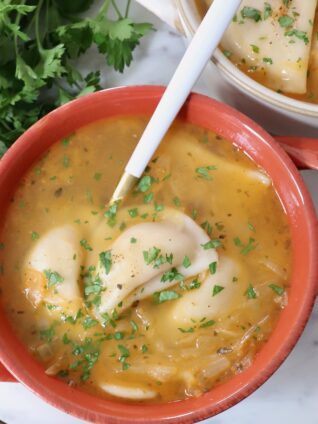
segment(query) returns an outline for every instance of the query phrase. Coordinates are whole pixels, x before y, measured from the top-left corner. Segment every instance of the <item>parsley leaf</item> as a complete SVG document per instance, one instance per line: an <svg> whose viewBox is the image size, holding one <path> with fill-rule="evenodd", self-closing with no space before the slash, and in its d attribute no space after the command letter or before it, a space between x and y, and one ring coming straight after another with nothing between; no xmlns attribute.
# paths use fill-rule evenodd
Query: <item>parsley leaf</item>
<svg viewBox="0 0 318 424"><path fill-rule="evenodd" d="M281 27L285 28L288 27L292 26L295 20L291 17L287 15L284 15L279 17L278 21Z"/></svg>
<svg viewBox="0 0 318 424"><path fill-rule="evenodd" d="M184 276L180 273L178 271L176 268L172 268L171 270L167 271L164 273L163 274L160 281L163 282L167 282L167 281L171 282L175 280L176 281L182 281L184 280Z"/></svg>
<svg viewBox="0 0 318 424"><path fill-rule="evenodd" d="M85 250L89 251L93 251L93 248L91 247L86 239L82 239L81 241L80 239L80 244Z"/></svg>
<svg viewBox="0 0 318 424"><path fill-rule="evenodd" d="M204 179L207 180L211 180L213 179L211 175L210 176L209 171L218 169L216 167L211 165L212 166L200 167L196 168L195 171L198 175L199 177Z"/></svg>
<svg viewBox="0 0 318 424"><path fill-rule="evenodd" d="M212 290L212 295L213 297L220 293L220 292L224 290L224 287L219 285L214 285L213 289Z"/></svg>
<svg viewBox="0 0 318 424"><path fill-rule="evenodd" d="M155 303L160 304L170 300L174 300L180 298L181 296L181 295L174 291L166 290L167 291L156 292L153 294L153 298Z"/></svg>
<svg viewBox="0 0 318 424"><path fill-rule="evenodd" d="M268 287L272 289L274 292L280 296L282 296L284 294L285 290L284 288L273 283L271 285L270 283Z"/></svg>
<svg viewBox="0 0 318 424"><path fill-rule="evenodd" d="M140 180L137 186L137 190L140 192L144 193L148 191L155 180L152 176L148 175L144 175Z"/></svg>
<svg viewBox="0 0 318 424"><path fill-rule="evenodd" d="M48 283L47 284L48 288L49 288L59 283L61 283L65 280L64 279L59 273L55 271L51 271L49 268L48 270L44 270L44 274L46 278Z"/></svg>
<svg viewBox="0 0 318 424"><path fill-rule="evenodd" d="M119 12L123 2L104 0L100 2L96 0L66 1L61 0L32 2L35 5L15 4L11 0L0 1L0 46L1 50L0 65L0 157L11 144L31 125L48 112L70 100L101 89L99 70L83 75L77 70L77 60L94 44L107 63L120 73L132 62L133 52L140 42L141 38L153 28L151 24L133 22L128 16L129 3L124 13ZM84 18L80 15L89 9L88 17ZM94 13L96 4L100 8Z"/></svg>
<svg viewBox="0 0 318 424"><path fill-rule="evenodd" d="M207 243L203 244L201 244L201 248L202 246L204 250L212 249L213 248L217 248L221 246L222 244L220 240L218 239L212 239L214 240L209 240Z"/></svg>
<svg viewBox="0 0 318 424"><path fill-rule="evenodd" d="M188 256L185 256L183 260L183 263L182 263L185 268L189 268L191 266L191 262Z"/></svg>
<svg viewBox="0 0 318 424"><path fill-rule="evenodd" d="M246 255L256 248L255 239L250 237L247 244L244 244L239 237L237 237L233 239L234 243L236 246L241 248L240 253L244 255Z"/></svg>
<svg viewBox="0 0 318 424"><path fill-rule="evenodd" d="M105 270L107 275L109 274L112 264L111 250L110 250L99 253L99 257L100 261L103 266Z"/></svg>
<svg viewBox="0 0 318 424"><path fill-rule="evenodd" d="M252 7L248 7L246 6L241 10L241 14L242 18L246 18L254 20L256 22L260 21L262 19L261 14L261 13L259 10Z"/></svg>
<svg viewBox="0 0 318 424"><path fill-rule="evenodd" d="M255 291L254 287L250 284L247 289L245 293L245 295L246 295L248 299L256 299L257 297L256 291Z"/></svg>

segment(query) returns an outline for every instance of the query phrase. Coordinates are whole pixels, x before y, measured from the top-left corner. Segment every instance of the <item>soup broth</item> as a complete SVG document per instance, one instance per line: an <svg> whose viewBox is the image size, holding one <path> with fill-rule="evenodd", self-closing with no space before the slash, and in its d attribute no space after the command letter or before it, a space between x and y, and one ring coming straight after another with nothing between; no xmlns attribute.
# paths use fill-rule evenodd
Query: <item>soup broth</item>
<svg viewBox="0 0 318 424"><path fill-rule="evenodd" d="M43 372L63 380L68 384L102 397L115 397L141 402L167 402L200 395L252 365L253 359L272 332L281 310L286 305L291 258L290 235L286 216L268 176L243 153L229 142L207 130L177 121L172 127L150 163L143 178L123 204L117 204L105 211L105 206L147 122L145 117L123 117L97 122L81 129L55 144L25 175L15 193L1 233L1 303L15 332L28 349L43 365ZM144 273L162 272L151 294L146 276L143 284L130 291L125 279L133 284L139 260ZM206 255L208 260L207 270L191 271ZM120 241L128 253L122 258L116 255ZM125 266L132 254L136 258L125 277ZM195 235L187 248L186 230ZM190 251L196 242L199 250L197 256ZM113 280L118 265L121 280ZM168 243L176 241L177 247L171 247ZM165 237L167 227L172 236ZM121 294L128 289L127 296Z"/></svg>
<svg viewBox="0 0 318 424"><path fill-rule="evenodd" d="M308 26L307 30L300 30L294 27L302 17L303 9L293 5L297 2L283 2L274 0L267 2L257 0L248 3L248 7L244 7L245 10L249 9L249 13L242 14L244 3L235 17L228 34L221 43L221 49L226 57L243 72L257 82L289 97L306 102L318 104L318 8L316 8L315 16L299 24L302 29ZM213 0L196 0L197 7L201 16L205 14ZM258 38L252 34L265 20L270 24L261 32ZM277 71L272 71L277 64L273 54L275 50L282 59L282 63ZM295 52L291 54L294 58L294 62L289 55L284 56L289 45L290 49L295 48ZM308 59L300 47L310 46L310 51ZM284 35L279 39L276 34L277 28L283 29ZM235 27L242 31L246 27L245 35L235 33ZM299 82L304 76L304 87L299 89ZM272 40L269 36L269 32L275 33ZM318 3L311 0L307 3ZM264 44L267 48L264 55Z"/></svg>

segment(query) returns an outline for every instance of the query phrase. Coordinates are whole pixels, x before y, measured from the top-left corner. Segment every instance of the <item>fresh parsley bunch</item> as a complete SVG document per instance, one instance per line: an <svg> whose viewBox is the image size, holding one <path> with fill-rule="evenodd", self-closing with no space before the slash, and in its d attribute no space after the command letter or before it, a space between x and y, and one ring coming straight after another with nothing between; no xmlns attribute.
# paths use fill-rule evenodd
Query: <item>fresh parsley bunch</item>
<svg viewBox="0 0 318 424"><path fill-rule="evenodd" d="M116 70L121 72L132 62L132 53L142 37L153 28L150 23L133 23L128 16L130 0L125 1L125 9L121 11L116 1L110 0L98 1L100 8L94 17L82 17L83 12L88 11L96 0L0 0L0 156L27 128L52 109L72 99L100 89L100 71L91 72L83 76L76 67L76 59L90 48L93 44L97 46L99 53L105 56L106 62ZM115 19L110 18L115 15Z"/></svg>

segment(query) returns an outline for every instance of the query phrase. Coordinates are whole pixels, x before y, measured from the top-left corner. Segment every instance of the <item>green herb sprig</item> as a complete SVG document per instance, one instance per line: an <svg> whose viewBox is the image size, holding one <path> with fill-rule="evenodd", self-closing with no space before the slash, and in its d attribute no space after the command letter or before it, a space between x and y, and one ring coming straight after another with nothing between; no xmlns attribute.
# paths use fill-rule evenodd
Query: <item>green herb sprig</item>
<svg viewBox="0 0 318 424"><path fill-rule="evenodd" d="M75 1L53 0L26 1L0 0L0 155L31 125L48 112L70 100L101 89L100 80L100 70L93 70L85 75L79 73L76 60L94 45L100 54L104 56L106 64L121 72L130 64L133 58L133 52L142 37L152 29L152 25L148 23L135 23L128 17L130 1L104 0L95 16L89 11L90 17L83 18L83 14L95 5L96 0L83 0Z"/></svg>

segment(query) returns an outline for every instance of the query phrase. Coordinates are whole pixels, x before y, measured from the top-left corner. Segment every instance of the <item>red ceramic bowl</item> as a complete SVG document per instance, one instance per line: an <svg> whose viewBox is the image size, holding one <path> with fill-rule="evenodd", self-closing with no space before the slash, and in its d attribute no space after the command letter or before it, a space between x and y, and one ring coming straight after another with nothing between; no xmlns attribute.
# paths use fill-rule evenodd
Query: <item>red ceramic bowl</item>
<svg viewBox="0 0 318 424"><path fill-rule="evenodd" d="M255 390L270 377L288 355L300 336L309 317L317 293L318 267L318 233L317 222L312 202L304 183L294 164L280 146L266 132L245 116L225 105L200 95L192 94L181 111L180 118L186 121L216 132L242 149L269 174L289 219L292 241L293 260L288 305L282 312L279 321L268 342L257 355L252 366L242 373L198 398L158 405L134 405L119 401L113 401L98 398L70 387L60 381L45 374L43 368L17 339L0 308L0 360L14 377L51 404L71 414L95 423L129 423L133 422L156 423L162 422L191 423L215 415L240 401ZM164 89L159 87L131 87L102 91L69 103L52 112L33 126L13 145L0 162L0 223L5 219L5 210L18 181L25 172L53 143L82 126L103 118L120 115L152 114L162 94Z"/></svg>

